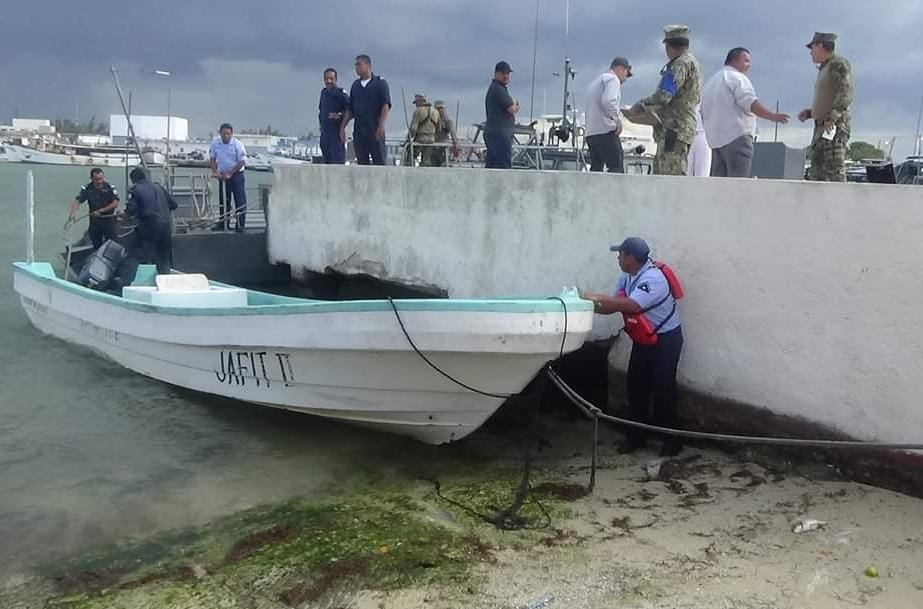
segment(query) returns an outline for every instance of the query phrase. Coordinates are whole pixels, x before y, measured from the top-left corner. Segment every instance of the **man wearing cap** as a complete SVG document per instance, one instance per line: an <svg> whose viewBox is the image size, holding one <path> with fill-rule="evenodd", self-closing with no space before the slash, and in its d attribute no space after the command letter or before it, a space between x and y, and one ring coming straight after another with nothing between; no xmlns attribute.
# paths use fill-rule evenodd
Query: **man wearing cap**
<svg viewBox="0 0 923 609"><path fill-rule="evenodd" d="M620 139L622 128L622 120L620 108L621 100L621 84L632 76L631 65L625 57L616 57L611 63L609 69L592 81L587 90L585 119L586 129L586 136L590 157L590 171L601 172L605 166L609 172L624 173L623 158L623 150Z"/></svg>
<svg viewBox="0 0 923 609"><path fill-rule="evenodd" d="M451 120L447 113L445 102L441 100L437 100L434 105L439 114L439 126L436 133L436 143L447 144L451 142L452 147L451 152L453 158L457 158L458 146L458 141L454 121ZM436 166L446 166L449 150L441 146L437 151Z"/></svg>
<svg viewBox="0 0 923 609"><path fill-rule="evenodd" d="M686 175L689 149L694 140L696 125L695 107L700 103L702 72L699 62L689 51L690 29L684 25L665 26L663 42L669 61L661 71L661 78L655 93L632 106L632 114L652 112L659 116L660 124L654 127L654 137L657 147L654 163L654 173L662 175Z"/></svg>
<svg viewBox="0 0 923 609"><path fill-rule="evenodd" d="M409 128L408 142L413 142L413 157L419 155L421 167L432 167L437 165L437 151L434 147L426 145L435 143L437 130L439 125L439 113L427 100L423 94L415 94L413 102L415 107ZM415 159L410 158L411 148L408 144L405 159L407 166L412 166Z"/></svg>
<svg viewBox="0 0 923 609"><path fill-rule="evenodd" d="M736 46L727 53L724 67L708 80L703 90L701 109L707 139L711 148L712 160L711 175L719 177L751 177L756 117L779 123L787 123L790 117L786 114L772 112L761 103L747 74L751 66L751 56L748 49Z"/></svg>
<svg viewBox="0 0 923 609"><path fill-rule="evenodd" d="M512 164L512 142L515 123L515 115L519 110L519 103L511 97L507 89L512 71L510 65L505 61L501 61L496 64L493 79L488 89L485 100L486 119L484 137L487 150L485 168L509 169Z"/></svg>
<svg viewBox="0 0 923 609"><path fill-rule="evenodd" d="M622 271L612 295L589 292L581 294L582 298L593 301L596 313L605 315L617 313L645 315L656 332L658 341L652 345L633 343L627 374L627 389L630 419L675 429L677 420L677 396L676 373L683 344L683 337L676 300L671 293L671 289L664 273L653 265L647 243L640 238L632 237L609 249L618 252L618 263ZM646 442L644 432L629 427L624 444L618 450L623 453L632 452L644 446ZM668 437L662 445L661 456L675 456L682 451L682 442L674 437ZM653 397L653 418L648 415Z"/></svg>
<svg viewBox="0 0 923 609"><path fill-rule="evenodd" d="M819 68L812 107L799 112L798 119L803 122L812 118L815 124L810 153L811 165L809 176L810 180L846 182L845 163L846 149L851 131L851 119L849 108L853 99L853 88L851 66L846 59L835 53L836 34L815 32L813 39L807 44L812 60Z"/></svg>

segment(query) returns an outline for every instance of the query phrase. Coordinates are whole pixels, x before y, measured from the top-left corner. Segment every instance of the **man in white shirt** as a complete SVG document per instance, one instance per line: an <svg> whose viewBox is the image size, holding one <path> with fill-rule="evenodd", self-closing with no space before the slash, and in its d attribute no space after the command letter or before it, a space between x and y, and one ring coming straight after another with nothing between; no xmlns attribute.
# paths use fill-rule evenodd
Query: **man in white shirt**
<svg viewBox="0 0 923 609"><path fill-rule="evenodd" d="M757 116L773 122L788 123L789 115L782 113L773 113L760 102L747 75L751 64L750 52L746 48L738 47L729 51L723 68L706 83L702 96L701 111L707 140L712 150L712 161L711 176L726 177L751 177L753 146Z"/></svg>
<svg viewBox="0 0 923 609"><path fill-rule="evenodd" d="M616 57L610 65L610 69L595 79L588 87L585 114L586 138L589 149L591 165L590 171L601 172L604 166L611 172L624 173L622 144L619 137L622 130L620 106L621 94L621 84L632 75L631 66L625 57Z"/></svg>

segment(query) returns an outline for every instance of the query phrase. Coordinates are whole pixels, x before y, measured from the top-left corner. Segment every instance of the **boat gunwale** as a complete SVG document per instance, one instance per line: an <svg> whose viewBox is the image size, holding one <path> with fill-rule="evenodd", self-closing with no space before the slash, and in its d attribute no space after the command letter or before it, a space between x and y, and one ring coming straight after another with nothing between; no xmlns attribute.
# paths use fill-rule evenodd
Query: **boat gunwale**
<svg viewBox="0 0 923 609"><path fill-rule="evenodd" d="M119 307L144 313L178 316L203 316L282 315L340 313L392 312L390 301L383 299L335 301L313 300L282 296L245 288L247 293L282 301L269 304L250 304L240 307L220 307L206 308L157 305L129 300L122 297L91 289L58 277L50 263L41 261L30 263L13 261L14 275L20 273L28 278L88 299ZM592 302L577 297L573 290L567 290L555 297L518 298L414 299L393 299L400 312L458 312L524 314L559 313L563 310L558 298L563 299L568 314L593 312ZM218 282L210 282L215 285L234 287Z"/></svg>

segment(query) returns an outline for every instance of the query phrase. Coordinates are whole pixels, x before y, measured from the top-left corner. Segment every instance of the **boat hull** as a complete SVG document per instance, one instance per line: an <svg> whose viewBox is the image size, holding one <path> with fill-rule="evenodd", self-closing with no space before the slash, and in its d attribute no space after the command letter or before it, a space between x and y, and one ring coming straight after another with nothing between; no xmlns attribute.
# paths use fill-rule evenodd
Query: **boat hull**
<svg viewBox="0 0 923 609"><path fill-rule="evenodd" d="M26 164L61 165L103 167L116 167L123 168L127 166L133 167L140 164L140 158L135 154L128 154L126 163L126 155L112 154L86 155L76 154L67 154L48 152L22 147L10 146L11 151L10 158Z"/></svg>
<svg viewBox="0 0 923 609"><path fill-rule="evenodd" d="M170 384L205 393L346 421L438 444L461 439L482 425L504 401L465 390L436 373L410 348L391 309L337 311L335 302L318 312L285 314L169 315L159 307L137 305L126 308L120 298L99 294L99 298L88 298L79 287L30 275L16 268L13 282L30 321L42 332L98 351L126 368ZM563 334L564 316L560 310L535 313L492 311L433 311L409 309L400 314L410 334L431 361L458 379L490 393L509 394L522 390L548 360L557 356ZM589 331L593 311L571 311L565 352L579 348ZM401 301L397 306L412 306L412 301Z"/></svg>

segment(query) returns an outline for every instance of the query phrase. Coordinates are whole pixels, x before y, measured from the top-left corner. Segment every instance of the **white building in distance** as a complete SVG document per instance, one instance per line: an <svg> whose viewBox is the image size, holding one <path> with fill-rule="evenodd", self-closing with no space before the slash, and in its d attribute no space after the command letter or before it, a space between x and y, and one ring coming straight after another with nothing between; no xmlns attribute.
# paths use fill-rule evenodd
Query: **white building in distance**
<svg viewBox="0 0 923 609"><path fill-rule="evenodd" d="M12 118L12 130L22 132L31 132L43 134L51 134L55 133L55 128L51 120L45 119Z"/></svg>
<svg viewBox="0 0 923 609"><path fill-rule="evenodd" d="M131 120L136 138L141 141L146 140L165 141L167 137L167 116L132 115ZM129 137L128 122L123 114L111 114L109 124L109 133L115 143L123 143ZM188 119L171 115L169 134L171 142L186 142L189 138Z"/></svg>

